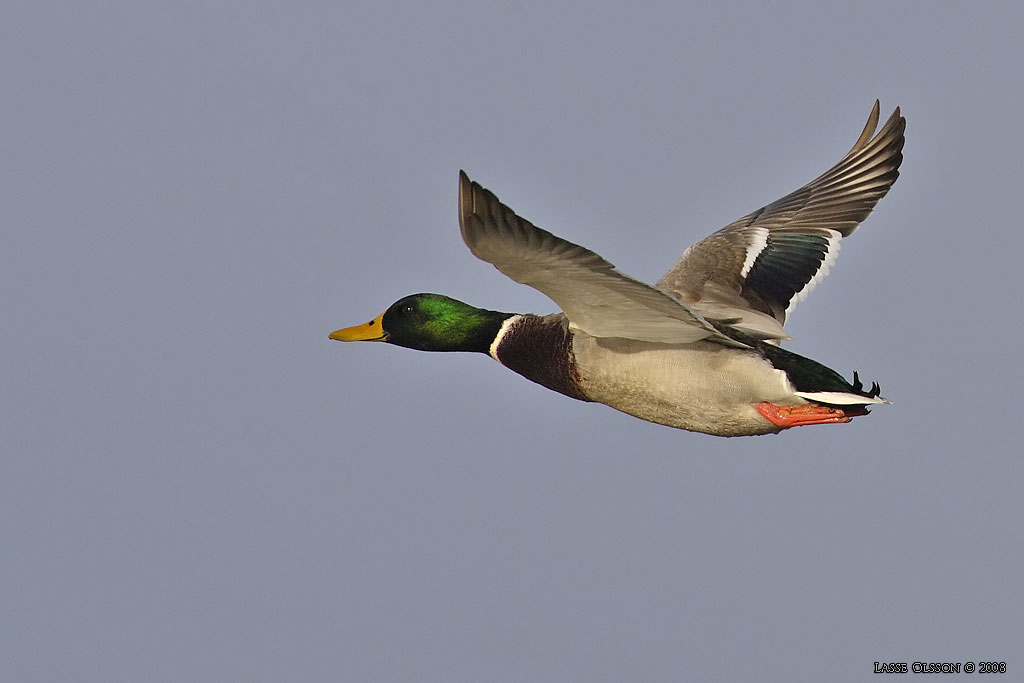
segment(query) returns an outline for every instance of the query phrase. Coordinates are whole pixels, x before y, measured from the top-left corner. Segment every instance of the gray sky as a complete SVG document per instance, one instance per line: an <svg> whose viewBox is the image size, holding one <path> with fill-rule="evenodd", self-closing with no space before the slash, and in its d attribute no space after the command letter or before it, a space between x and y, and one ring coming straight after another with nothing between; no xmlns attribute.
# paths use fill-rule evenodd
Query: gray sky
<svg viewBox="0 0 1024 683"><path fill-rule="evenodd" d="M986 2L961 11L931 3L855 3L844 9L809 2L739 6L441 2L431 3L175 3L5 3L0 12L0 340L0 679L7 681L491 681L868 680L877 661L1006 661L1019 674L1024 612L1019 389L1022 148L1021 11ZM797 429L772 437L720 439L664 428L545 391L482 357L328 341L330 330L368 320L404 294L432 290L500 311L551 312L554 304L472 257L459 238L455 207L459 167L536 223L595 250L635 277L654 282L691 242L818 175L852 146L876 96L885 116L899 104L909 121L902 176L790 324L791 349L879 384L894 403L848 425Z"/></svg>

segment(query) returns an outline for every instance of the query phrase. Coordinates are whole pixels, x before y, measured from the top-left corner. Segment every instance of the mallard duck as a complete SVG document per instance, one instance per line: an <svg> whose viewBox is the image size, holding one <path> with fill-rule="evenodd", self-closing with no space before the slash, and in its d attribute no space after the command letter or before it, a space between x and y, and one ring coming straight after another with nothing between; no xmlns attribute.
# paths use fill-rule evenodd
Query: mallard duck
<svg viewBox="0 0 1024 683"><path fill-rule="evenodd" d="M654 287L625 275L598 254L533 225L460 170L458 206L462 238L472 253L514 280L535 288L553 300L563 312L551 315L516 314L477 308L443 295L424 293L403 297L370 322L330 333L330 339L341 341L379 341L423 351L466 351L483 353L530 380L574 399L601 403L644 420L676 428L722 436L761 435L803 425L844 423L868 413L868 406L890 402L880 396L877 383L866 389L855 372L852 382L822 364L780 348L779 341L790 339L782 326L795 305L817 285L837 259L841 239L852 234L897 179L904 142L905 120L897 108L878 132L879 105L876 101L865 127L850 152L824 174L794 192L735 221L688 248Z"/></svg>

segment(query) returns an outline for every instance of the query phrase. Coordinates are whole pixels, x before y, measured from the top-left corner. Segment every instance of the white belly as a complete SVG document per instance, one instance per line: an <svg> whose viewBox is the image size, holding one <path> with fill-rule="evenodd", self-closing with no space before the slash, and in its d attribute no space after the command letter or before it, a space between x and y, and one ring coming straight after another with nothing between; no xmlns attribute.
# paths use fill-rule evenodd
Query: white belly
<svg viewBox="0 0 1024 683"><path fill-rule="evenodd" d="M577 333L573 339L573 350L577 367L582 377L581 388L588 398L645 420L678 428L725 436L772 433L780 429L758 413L754 406L762 400L789 406L806 402L795 395L786 376L757 354L708 342L683 345L667 345L611 338L600 339Z"/></svg>

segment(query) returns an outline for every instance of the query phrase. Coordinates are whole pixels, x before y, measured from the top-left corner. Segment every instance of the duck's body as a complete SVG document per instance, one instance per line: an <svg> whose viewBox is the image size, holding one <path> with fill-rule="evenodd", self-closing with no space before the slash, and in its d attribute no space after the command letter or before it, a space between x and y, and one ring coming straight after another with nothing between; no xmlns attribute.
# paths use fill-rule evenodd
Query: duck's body
<svg viewBox="0 0 1024 683"><path fill-rule="evenodd" d="M775 369L759 354L704 341L683 345L676 345L611 338L600 338L570 331L564 316L515 316L505 338L501 339L492 353L496 360L525 377L573 398L601 403L644 420L674 427L726 436L768 433L780 429L758 413L754 406L762 401L785 403L794 399L784 372ZM537 352L547 356L544 363L535 363ZM567 358L569 362L561 364L550 361L556 358Z"/></svg>
<svg viewBox="0 0 1024 683"><path fill-rule="evenodd" d="M423 294L403 298L370 323L337 331L330 336L340 341L379 340L424 351L482 351L528 379L573 398L601 403L650 422L722 436L769 434L792 426L845 422L867 412L866 405L888 402L878 396L877 384L866 392L855 375L852 383L823 365L779 348L776 342L788 338L782 326L788 311L822 278L837 257L839 240L853 231L897 178L905 123L897 110L877 135L878 103L855 147L837 165L805 187L733 223L691 247L654 288L627 277L595 253L550 234L516 215L489 192L460 173L460 221L463 237L473 253L516 280L546 293L565 311L551 316L504 313L475 308L441 295Z"/></svg>
<svg viewBox="0 0 1024 683"><path fill-rule="evenodd" d="M748 338L753 348L743 349L706 341L677 345L613 338L600 338L571 330L565 315L540 316L521 314L508 316L487 352L499 363L530 380L572 398L601 403L644 420L673 427L723 436L755 435L777 432L784 428L768 419L756 408L761 403L790 406L829 404L807 400L815 395L847 406L845 411L823 414L833 422L846 422L856 413L855 407L886 401L877 397L877 390L866 392L815 361ZM817 391L800 391L797 386Z"/></svg>

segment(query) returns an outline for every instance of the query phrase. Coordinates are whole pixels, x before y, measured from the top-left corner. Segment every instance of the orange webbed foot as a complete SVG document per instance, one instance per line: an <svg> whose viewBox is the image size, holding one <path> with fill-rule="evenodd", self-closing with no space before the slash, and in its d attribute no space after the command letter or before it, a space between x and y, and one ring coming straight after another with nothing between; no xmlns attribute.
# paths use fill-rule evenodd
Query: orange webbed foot
<svg viewBox="0 0 1024 683"><path fill-rule="evenodd" d="M846 423L851 421L853 417L866 414L867 410L862 406L852 406L846 410L838 408L813 404L806 404L793 407L787 406L779 406L769 402L761 402L754 407L764 417L777 426L784 428L809 425Z"/></svg>

